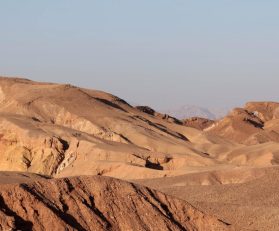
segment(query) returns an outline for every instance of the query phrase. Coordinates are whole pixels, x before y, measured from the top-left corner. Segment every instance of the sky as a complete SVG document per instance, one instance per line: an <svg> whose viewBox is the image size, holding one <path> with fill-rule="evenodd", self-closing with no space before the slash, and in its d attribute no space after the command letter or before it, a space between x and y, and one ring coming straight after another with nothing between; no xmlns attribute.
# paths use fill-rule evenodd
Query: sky
<svg viewBox="0 0 279 231"><path fill-rule="evenodd" d="M128 0L10 0L0 0L0 75L23 77L39 81L66 83L84 87L102 90L116 95L132 103L151 106L157 109L167 109L191 104L206 107L225 108L243 105L246 101L279 101L279 0L273 0Z"/></svg>

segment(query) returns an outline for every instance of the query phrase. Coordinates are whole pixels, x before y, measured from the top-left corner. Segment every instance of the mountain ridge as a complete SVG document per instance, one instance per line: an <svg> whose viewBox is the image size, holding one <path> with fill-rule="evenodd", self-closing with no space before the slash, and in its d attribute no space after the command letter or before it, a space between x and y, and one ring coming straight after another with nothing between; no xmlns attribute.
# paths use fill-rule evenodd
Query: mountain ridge
<svg viewBox="0 0 279 231"><path fill-rule="evenodd" d="M189 197L194 205L198 205L200 211L207 211L226 223L236 224L241 220L241 226L235 230L248 228L275 231L276 227L271 225L268 219L255 220L255 213L253 190L249 190L251 203L241 207L242 200L239 200L241 218L238 214L233 214L231 210L235 206L226 204L226 188L240 187L243 193L250 188L254 181L264 182L265 187L275 188L277 184L269 179L275 179L279 172L275 170L266 177L270 169L275 169L279 164L279 125L278 102L249 102L242 108L235 108L221 119L213 120L197 117L181 120L165 113L161 113L147 106L134 107L121 98L102 91L76 87L69 84L41 83L19 78L0 78L0 172L0 182L8 183L0 208L0 225L18 226L23 223L30 226L30 219L34 222L34 217L25 218L32 210L35 217L51 208L56 221L63 226L78 229L80 224L85 230L88 224L83 220L99 214L93 204L79 197L81 191L75 192L75 199L69 204L62 202L74 196L65 187L67 179L73 178L76 186L83 181L83 175L89 175L88 184L94 182L94 176L111 177L143 184L151 182L160 182L158 190L165 192L184 192L186 186L194 193L182 198L187 201ZM12 207L6 192L10 193L17 188L23 195L39 204L38 214L29 207L23 213L25 206ZM160 215L159 225L165 229L166 222L179 230L188 221L180 220L176 222L166 213L161 218L162 207L156 207L150 219L147 214L141 214L148 224ZM210 210L210 202L206 197L202 197L205 187L212 190L216 188L221 191L224 199ZM93 214L76 216L76 212L67 213L76 202L86 206ZM126 217L127 221L121 216L122 208L119 214L114 214L116 219L120 218L124 226L136 218ZM208 230L200 227L199 224L211 225L211 218L189 227L199 230ZM118 200L127 205L130 210L133 206L126 197ZM106 223L101 218L100 223L95 228L100 230L104 229ZM269 192L269 200L277 204L276 198ZM51 198L55 200L54 204L44 203ZM141 204L137 203L135 209L141 212ZM23 198L13 194L19 203ZM29 191L21 191L23 183ZM167 204L169 210L178 205ZM47 192L47 188L53 189L51 196ZM257 204L259 209L263 209L264 205ZM7 224L4 217L10 217ZM139 220L139 228L144 229ZM217 195L212 191L212 198ZM137 197L143 195L138 191ZM33 183L35 178L39 183ZM59 181L57 188L53 187ZM33 198L35 192L37 200ZM195 199L195 195L202 196ZM171 197L166 200L175 200ZM90 191L87 196L94 193ZM217 211L223 211L222 215Z"/></svg>
<svg viewBox="0 0 279 231"><path fill-rule="evenodd" d="M182 120L185 119L187 119L193 117L200 117L212 120L220 119L221 117L225 116L228 110L224 108L208 108L195 105L184 105L176 108L161 110L162 112L170 115Z"/></svg>

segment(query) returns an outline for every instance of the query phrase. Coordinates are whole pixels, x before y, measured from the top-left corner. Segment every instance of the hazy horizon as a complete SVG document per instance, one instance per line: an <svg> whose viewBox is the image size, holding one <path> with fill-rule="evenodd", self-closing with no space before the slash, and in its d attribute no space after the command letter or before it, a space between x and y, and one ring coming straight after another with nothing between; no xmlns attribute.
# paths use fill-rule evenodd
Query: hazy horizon
<svg viewBox="0 0 279 231"><path fill-rule="evenodd" d="M78 86L102 90L116 95L130 102L152 106L157 109L165 109L187 105L195 105L210 108L225 108L243 105L246 101L279 101L278 91L279 81L279 32L278 1L242 1L223 0L206 2L196 1L154 1L130 1L126 0L112 1L43 1L28 0L26 1L6 1L0 3L1 44L0 75L23 77L38 81L70 83Z"/></svg>

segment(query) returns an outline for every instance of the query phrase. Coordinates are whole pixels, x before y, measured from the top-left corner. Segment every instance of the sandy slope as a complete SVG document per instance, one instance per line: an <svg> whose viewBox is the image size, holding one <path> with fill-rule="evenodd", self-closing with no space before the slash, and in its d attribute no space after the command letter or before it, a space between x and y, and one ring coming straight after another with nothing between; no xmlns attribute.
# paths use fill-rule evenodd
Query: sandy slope
<svg viewBox="0 0 279 231"><path fill-rule="evenodd" d="M274 231L278 230L279 224L279 167L253 168L242 168L244 167L231 170L213 171L202 173L191 174L174 177L157 179L142 180L137 182L159 190L171 195L173 195L188 201L200 209L216 216L229 223L237 224L242 227L253 230Z"/></svg>

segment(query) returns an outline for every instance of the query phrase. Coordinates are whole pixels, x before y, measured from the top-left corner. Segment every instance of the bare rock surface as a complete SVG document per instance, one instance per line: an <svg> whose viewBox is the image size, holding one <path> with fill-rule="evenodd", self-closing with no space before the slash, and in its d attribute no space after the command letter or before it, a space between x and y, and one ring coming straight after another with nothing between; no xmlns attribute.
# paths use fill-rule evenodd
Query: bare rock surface
<svg viewBox="0 0 279 231"><path fill-rule="evenodd" d="M217 230L235 230L231 227L215 218L203 213L184 201L171 197L159 192L140 186L108 177L85 177L80 177L50 180L43 180L30 183L25 183L14 185L1 185L0 194L0 230L112 230Z"/></svg>
<svg viewBox="0 0 279 231"><path fill-rule="evenodd" d="M279 116L279 103L271 102L248 102L244 108L236 108L231 111L227 116L220 120L216 122L207 128L205 130L211 134L215 134L242 144L250 145L269 142L271 141L278 142L279 140L278 120Z"/></svg>
<svg viewBox="0 0 279 231"><path fill-rule="evenodd" d="M200 130L203 130L209 127L214 124L214 121L209 119L198 117L192 117L190 118L184 119L183 121L183 125L188 127L192 127Z"/></svg>
<svg viewBox="0 0 279 231"><path fill-rule="evenodd" d="M0 171L0 185L3 184L8 184L21 183L25 183L32 182L45 179L50 179L50 178L43 175L36 174L32 173L24 172L20 172L4 171Z"/></svg>

